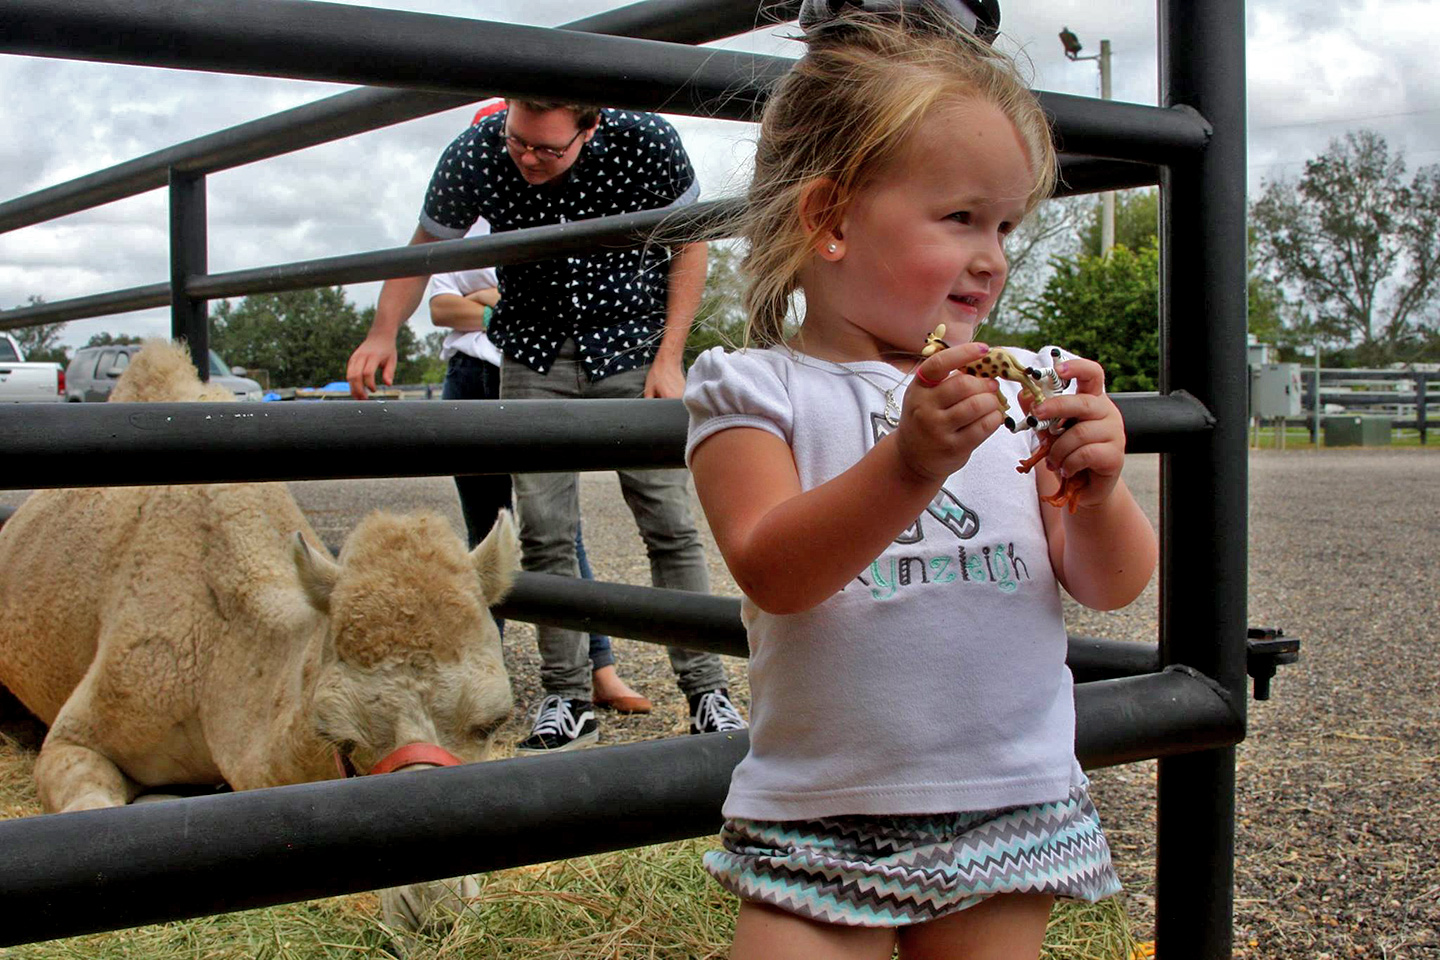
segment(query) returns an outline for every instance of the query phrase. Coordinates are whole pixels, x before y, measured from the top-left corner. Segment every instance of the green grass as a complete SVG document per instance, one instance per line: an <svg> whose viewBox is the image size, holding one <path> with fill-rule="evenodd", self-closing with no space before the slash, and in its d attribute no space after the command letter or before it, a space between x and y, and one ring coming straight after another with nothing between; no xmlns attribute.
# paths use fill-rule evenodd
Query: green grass
<svg viewBox="0 0 1440 960"><path fill-rule="evenodd" d="M700 857L718 841L706 838L484 874L469 913L447 933L423 941L411 956L446 960L503 958L507 960L561 960L599 958L694 960L726 956L738 903L703 871ZM392 938L380 919L379 899L373 892L0 949L2 960L349 960L389 957ZM1047 960L1126 960L1135 948L1120 897L1094 905L1062 903L1052 915L1043 956ZM31 778L34 756L0 732L0 819L40 813Z"/></svg>
<svg viewBox="0 0 1440 960"><path fill-rule="evenodd" d="M1430 429L1427 444L1421 445L1418 430L1393 430L1390 448L1411 448L1440 451L1440 428ZM1315 445L1310 440L1310 433L1307 428L1291 427L1286 430L1284 450L1316 450ZM1258 449L1275 449L1275 429L1268 424L1259 431L1258 436L1252 431L1250 435L1252 444L1258 439ZM1361 449L1357 447L1326 447L1322 444L1321 449L1330 450ZM1366 449L1387 449L1383 446Z"/></svg>

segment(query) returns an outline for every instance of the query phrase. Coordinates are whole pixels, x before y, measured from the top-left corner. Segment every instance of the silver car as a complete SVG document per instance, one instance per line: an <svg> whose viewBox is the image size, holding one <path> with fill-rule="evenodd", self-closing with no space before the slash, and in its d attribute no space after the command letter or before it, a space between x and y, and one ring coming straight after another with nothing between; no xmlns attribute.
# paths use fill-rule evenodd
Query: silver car
<svg viewBox="0 0 1440 960"><path fill-rule="evenodd" d="M140 344L118 344L82 348L77 351L66 371L66 399L71 402L91 402L107 400L116 381L128 366L132 356L142 348ZM259 401L263 399L263 391L259 383L251 379L235 375L221 358L213 350L209 352L210 364L210 383L230 389L238 401Z"/></svg>

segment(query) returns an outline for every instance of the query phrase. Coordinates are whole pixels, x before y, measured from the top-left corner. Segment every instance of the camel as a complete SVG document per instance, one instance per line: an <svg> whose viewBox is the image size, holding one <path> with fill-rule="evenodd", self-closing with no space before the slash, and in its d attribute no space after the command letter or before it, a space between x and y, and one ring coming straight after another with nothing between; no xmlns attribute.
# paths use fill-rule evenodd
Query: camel
<svg viewBox="0 0 1440 960"><path fill-rule="evenodd" d="M35 766L35 780L46 812L72 811L124 805L154 786L226 784L238 790L337 778L346 764L358 770L413 765L414 744L434 745L421 764L487 760L492 737L512 713L513 696L490 606L507 594L519 565L519 546L512 517L506 512L472 553L440 514L372 514L357 525L334 560L282 483L51 490L35 492L0 529L0 682L49 728ZM111 402L230 399L229 394L202 386L184 348L153 340L138 354L113 391ZM454 907L452 882L442 890L426 884L387 892L385 917L413 930L439 901Z"/></svg>

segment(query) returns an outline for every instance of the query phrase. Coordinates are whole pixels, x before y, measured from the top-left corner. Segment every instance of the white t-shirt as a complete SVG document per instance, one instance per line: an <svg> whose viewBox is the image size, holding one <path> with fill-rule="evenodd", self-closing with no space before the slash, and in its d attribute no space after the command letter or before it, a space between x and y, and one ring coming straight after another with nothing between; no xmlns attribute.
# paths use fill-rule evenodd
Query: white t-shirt
<svg viewBox="0 0 1440 960"><path fill-rule="evenodd" d="M735 771L723 813L728 817L786 821L844 815L910 815L990 809L1061 800L1075 781L1073 687L1058 585L1051 568L1033 474L1018 474L1015 465L1029 454L1029 433L1011 434L1001 427L944 486L926 513L841 591L805 613L781 616L764 613L747 600L741 606L750 642L751 728L749 752ZM831 364L778 347L729 353L718 347L700 356L689 372L685 401L691 419L686 460L702 440L729 427L752 427L772 432L792 449L803 489L812 489L848 469L891 429L884 416L884 389L907 379L886 362ZM1016 356L1035 363L1035 354L1015 349Z"/></svg>
<svg viewBox="0 0 1440 960"><path fill-rule="evenodd" d="M438 294L454 294L462 297L479 290L498 287L498 277L493 267L432 275L425 297L427 305ZM455 353L462 353L497 366L501 365L502 355L483 331L452 331L446 333L442 350L442 360L448 361ZM486 235L491 231L488 223L483 217L478 219L467 233L466 238Z"/></svg>

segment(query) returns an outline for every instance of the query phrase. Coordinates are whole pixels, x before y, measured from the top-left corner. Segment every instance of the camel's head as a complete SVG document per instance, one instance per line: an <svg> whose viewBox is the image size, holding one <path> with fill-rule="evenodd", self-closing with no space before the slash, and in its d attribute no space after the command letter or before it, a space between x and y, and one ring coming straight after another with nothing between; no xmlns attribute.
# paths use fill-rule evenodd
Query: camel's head
<svg viewBox="0 0 1440 960"><path fill-rule="evenodd" d="M434 743L467 763L488 758L492 737L512 713L513 699L496 625L487 608L507 594L519 565L519 546L511 514L503 512L484 541L470 553L445 519L434 513L402 516L376 512L361 522L343 545L338 563L295 537L295 559L308 600L328 618L329 630L311 713L315 731L365 772L395 749L413 743Z"/></svg>

